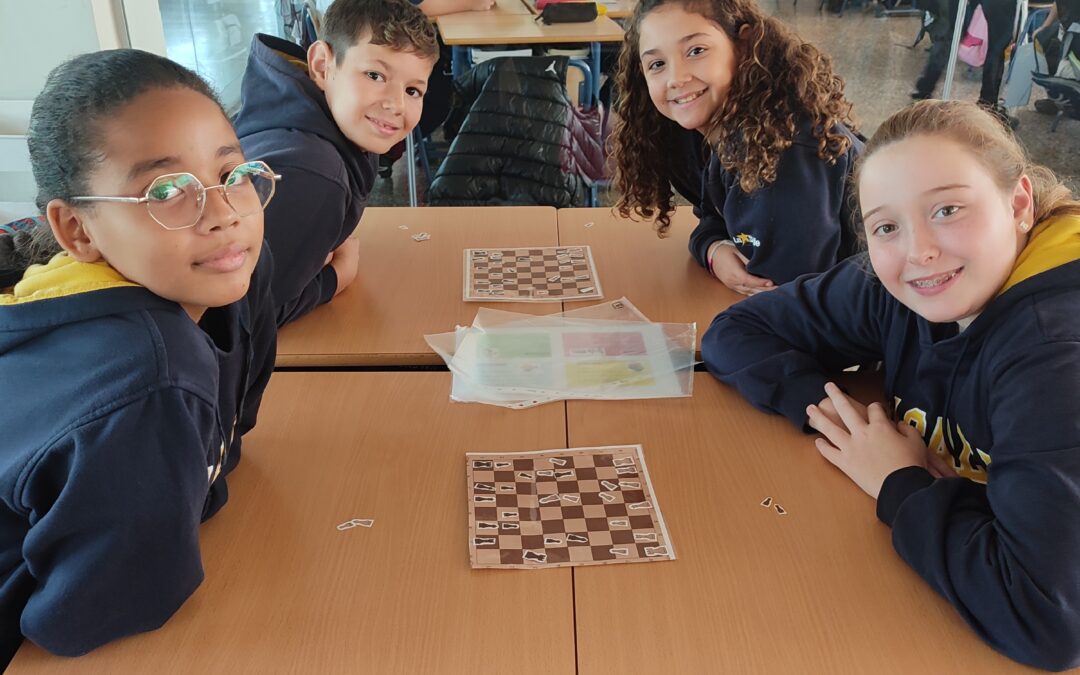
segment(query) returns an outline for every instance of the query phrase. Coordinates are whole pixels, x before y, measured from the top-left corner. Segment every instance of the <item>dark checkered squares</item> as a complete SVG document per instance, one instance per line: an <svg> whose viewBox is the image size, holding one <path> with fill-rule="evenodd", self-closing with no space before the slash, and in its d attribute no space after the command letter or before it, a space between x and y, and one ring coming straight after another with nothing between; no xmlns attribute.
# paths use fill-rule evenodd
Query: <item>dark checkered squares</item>
<svg viewBox="0 0 1080 675"><path fill-rule="evenodd" d="M640 449L634 446L609 450L585 449L531 453L529 457L481 456L469 462L470 530L470 551L474 567L537 567L671 559L651 489L642 469Z"/></svg>
<svg viewBox="0 0 1080 675"><path fill-rule="evenodd" d="M544 301L589 299L602 297L589 247L547 247L543 248L500 249L467 249L465 253L465 288L464 299L468 301Z"/></svg>

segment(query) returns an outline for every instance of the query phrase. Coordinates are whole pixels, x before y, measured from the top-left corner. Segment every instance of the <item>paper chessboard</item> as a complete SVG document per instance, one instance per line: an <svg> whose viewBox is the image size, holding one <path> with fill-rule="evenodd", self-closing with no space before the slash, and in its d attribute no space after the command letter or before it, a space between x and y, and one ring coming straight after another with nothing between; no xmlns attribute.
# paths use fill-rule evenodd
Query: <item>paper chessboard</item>
<svg viewBox="0 0 1080 675"><path fill-rule="evenodd" d="M568 246L564 247L541 247L502 249L465 249L464 254L464 301L513 301L518 302L567 301L603 298L590 247L586 246Z"/></svg>
<svg viewBox="0 0 1080 675"><path fill-rule="evenodd" d="M641 445L632 445L499 454L473 453L466 454L469 503L469 549L472 568L534 568L670 560L676 557L648 474Z"/></svg>

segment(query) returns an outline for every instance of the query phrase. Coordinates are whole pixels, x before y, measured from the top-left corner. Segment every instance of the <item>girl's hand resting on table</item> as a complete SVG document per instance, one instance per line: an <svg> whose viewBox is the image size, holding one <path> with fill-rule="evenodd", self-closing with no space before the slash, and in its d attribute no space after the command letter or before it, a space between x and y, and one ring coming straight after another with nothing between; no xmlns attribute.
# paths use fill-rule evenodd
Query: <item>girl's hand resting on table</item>
<svg viewBox="0 0 1080 675"><path fill-rule="evenodd" d="M712 274L728 287L735 291L748 296L763 291L775 289L775 285L768 279L750 274L746 270L748 259L740 253L735 246L716 241L710 247L708 253L709 267Z"/></svg>
<svg viewBox="0 0 1080 675"><path fill-rule="evenodd" d="M820 404L808 406L807 411L809 425L825 436L815 440L816 447L825 458L844 472L868 494L876 499L886 477L896 470L910 466L927 467L930 454L919 433L907 423L894 423L879 402L865 406L845 394L833 382L825 386L827 396Z"/></svg>

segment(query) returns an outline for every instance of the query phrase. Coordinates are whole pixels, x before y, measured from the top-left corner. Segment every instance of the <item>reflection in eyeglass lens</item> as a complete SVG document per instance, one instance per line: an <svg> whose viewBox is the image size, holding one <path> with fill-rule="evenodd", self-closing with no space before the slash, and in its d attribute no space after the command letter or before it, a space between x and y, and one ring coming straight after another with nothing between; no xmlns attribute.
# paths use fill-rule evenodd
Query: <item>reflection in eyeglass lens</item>
<svg viewBox="0 0 1080 675"><path fill-rule="evenodd" d="M167 228L183 228L191 226L201 215L205 199L205 189L196 177L188 173L162 176L155 180L147 191L147 207L155 220ZM273 194L275 183L274 175L261 162L250 162L236 166L223 181L225 199L240 216L249 215L263 208Z"/></svg>
<svg viewBox="0 0 1080 675"><path fill-rule="evenodd" d="M166 227L183 227L197 219L201 210L202 192L201 185L195 177L189 174L177 174L158 178L151 186L147 193L148 200L147 207L153 218Z"/></svg>

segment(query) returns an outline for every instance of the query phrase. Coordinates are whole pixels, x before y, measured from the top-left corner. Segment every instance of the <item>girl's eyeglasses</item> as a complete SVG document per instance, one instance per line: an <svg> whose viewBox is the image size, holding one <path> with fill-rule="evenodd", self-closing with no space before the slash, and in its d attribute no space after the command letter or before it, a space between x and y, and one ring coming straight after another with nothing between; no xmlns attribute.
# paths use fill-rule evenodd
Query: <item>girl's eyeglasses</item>
<svg viewBox="0 0 1080 675"><path fill-rule="evenodd" d="M267 164L261 161L250 161L235 167L227 176L222 184L206 187L194 175L185 172L162 175L153 180L143 197L93 196L73 196L70 201L99 202L112 202L144 204L150 216L166 230L179 230L195 226L201 218L205 207L207 190L220 189L225 200L239 216L251 215L266 206L274 194L277 180L282 177L274 173Z"/></svg>

